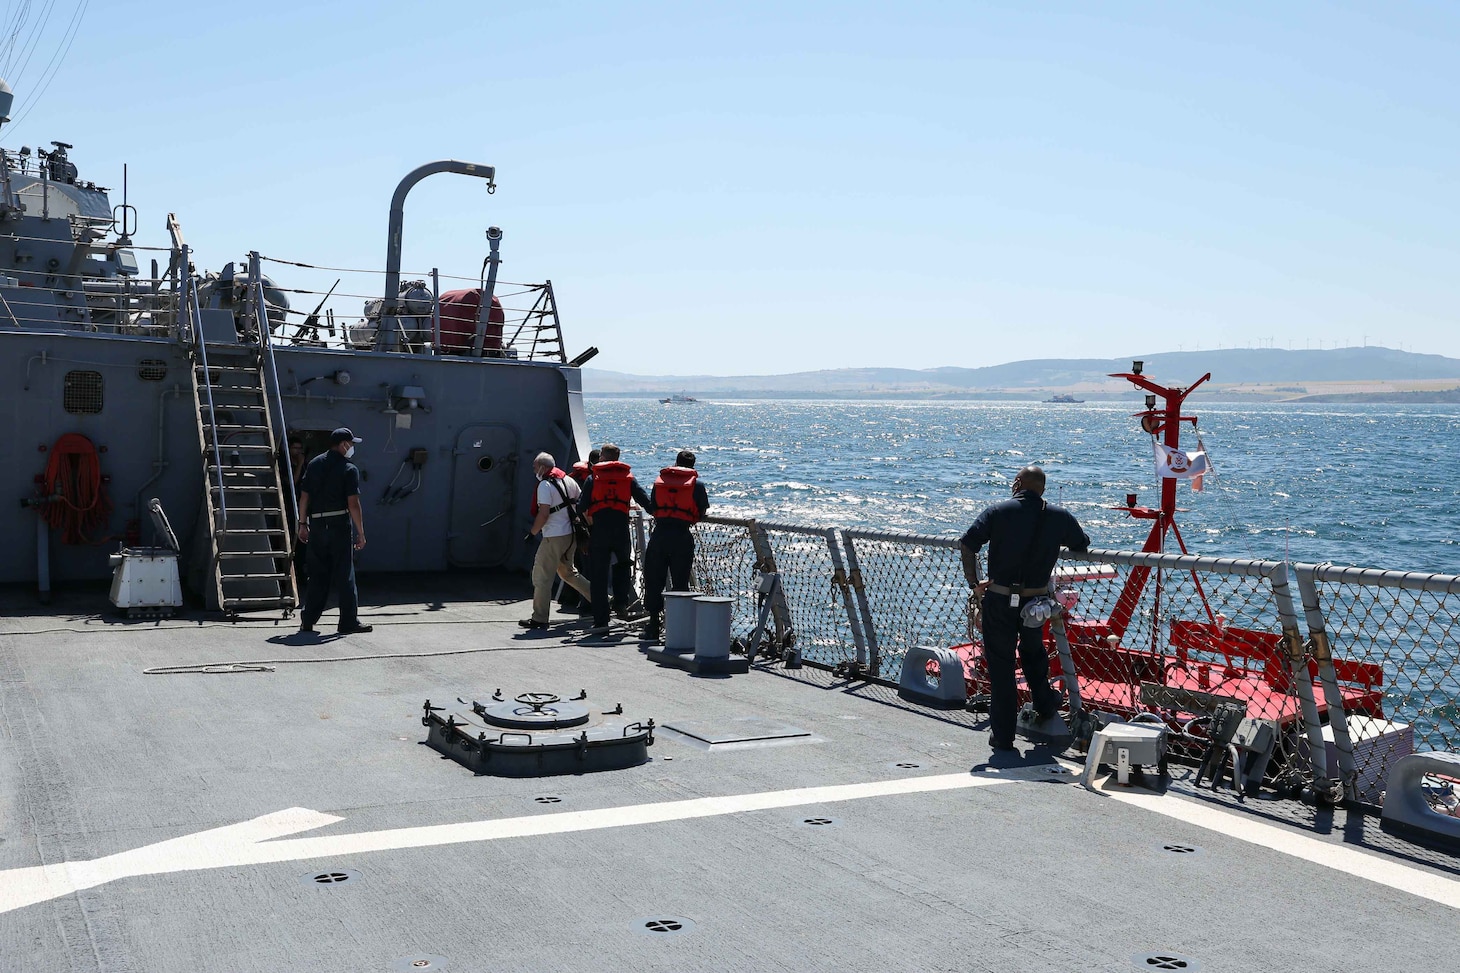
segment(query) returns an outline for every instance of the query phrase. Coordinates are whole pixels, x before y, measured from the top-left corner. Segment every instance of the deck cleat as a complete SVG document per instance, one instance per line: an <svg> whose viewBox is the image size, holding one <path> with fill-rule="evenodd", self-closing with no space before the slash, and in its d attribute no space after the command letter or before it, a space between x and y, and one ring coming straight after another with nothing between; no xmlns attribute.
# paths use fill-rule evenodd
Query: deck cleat
<svg viewBox="0 0 1460 973"><path fill-rule="evenodd" d="M1032 743L1063 747L1069 746L1074 740L1074 735L1062 715L1058 713L1048 717L1040 717L1032 703L1027 703L1021 708L1016 719L1016 733Z"/></svg>

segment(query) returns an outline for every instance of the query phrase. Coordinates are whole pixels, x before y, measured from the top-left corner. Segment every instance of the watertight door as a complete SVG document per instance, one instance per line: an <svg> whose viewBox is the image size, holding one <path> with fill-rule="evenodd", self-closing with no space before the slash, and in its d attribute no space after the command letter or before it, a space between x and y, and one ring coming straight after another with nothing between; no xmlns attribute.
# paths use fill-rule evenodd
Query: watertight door
<svg viewBox="0 0 1460 973"><path fill-rule="evenodd" d="M519 437L516 427L498 424L479 424L464 427L457 437L455 448L448 542L448 562L454 566L487 567L503 564L511 553L513 529L524 530L517 506L514 487L518 464Z"/></svg>

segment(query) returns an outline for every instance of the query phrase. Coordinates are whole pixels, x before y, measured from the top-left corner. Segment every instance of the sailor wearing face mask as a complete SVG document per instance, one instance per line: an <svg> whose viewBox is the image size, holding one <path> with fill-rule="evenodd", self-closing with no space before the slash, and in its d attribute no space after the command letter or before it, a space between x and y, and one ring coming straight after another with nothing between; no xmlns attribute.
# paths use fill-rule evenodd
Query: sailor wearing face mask
<svg viewBox="0 0 1460 973"><path fill-rule="evenodd" d="M333 587L338 593L340 612L337 630L340 634L369 633L374 626L359 624L353 552L362 549L366 543L359 493L360 472L348 459L354 454L354 444L362 441L347 428L338 428L331 433L331 447L309 462L305 470L299 497L299 539L308 543L308 588L301 616L300 633L313 633Z"/></svg>

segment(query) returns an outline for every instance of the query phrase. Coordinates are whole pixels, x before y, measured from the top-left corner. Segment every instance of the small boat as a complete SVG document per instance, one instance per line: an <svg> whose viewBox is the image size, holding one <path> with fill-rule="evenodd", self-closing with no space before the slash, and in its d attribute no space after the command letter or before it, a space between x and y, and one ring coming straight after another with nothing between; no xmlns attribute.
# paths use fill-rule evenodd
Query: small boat
<svg viewBox="0 0 1460 973"><path fill-rule="evenodd" d="M1049 403L1066 404L1079 404L1084 402L1084 400L1078 399L1071 394L1056 394L1050 399L1045 401Z"/></svg>
<svg viewBox="0 0 1460 973"><path fill-rule="evenodd" d="M669 397L659 399L660 404L694 404L698 402L696 398L686 395L680 394L676 394Z"/></svg>

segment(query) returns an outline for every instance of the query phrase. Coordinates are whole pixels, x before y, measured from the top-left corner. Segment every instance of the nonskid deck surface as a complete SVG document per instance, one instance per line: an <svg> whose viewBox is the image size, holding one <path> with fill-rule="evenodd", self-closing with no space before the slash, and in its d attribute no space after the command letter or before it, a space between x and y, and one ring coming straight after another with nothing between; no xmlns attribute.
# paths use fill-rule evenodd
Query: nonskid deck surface
<svg viewBox="0 0 1460 973"><path fill-rule="evenodd" d="M42 614L20 590L0 595L0 969L7 971L728 970L1158 970L1160 956L1209 970L1412 969L1415 956L1448 955L1460 894L1455 861L1388 838L1370 820L1274 800L1232 801L1177 784L1163 797L1092 795L1041 748L992 763L978 716L921 711L882 688L848 684L811 669L701 679L647 662L631 638L592 640L574 617L545 635L520 630L522 587L492 579L365 580L361 590L372 635L300 641L288 622L124 622L96 613L103 591L71 592ZM651 763L621 772L538 779L479 778L422 745L421 703L489 698L496 691L588 692L588 706L656 720ZM190 663L370 656L396 656L223 674L144 675L144 668ZM810 735L772 743L707 745L662 729L677 725L720 739L803 730Z"/></svg>

